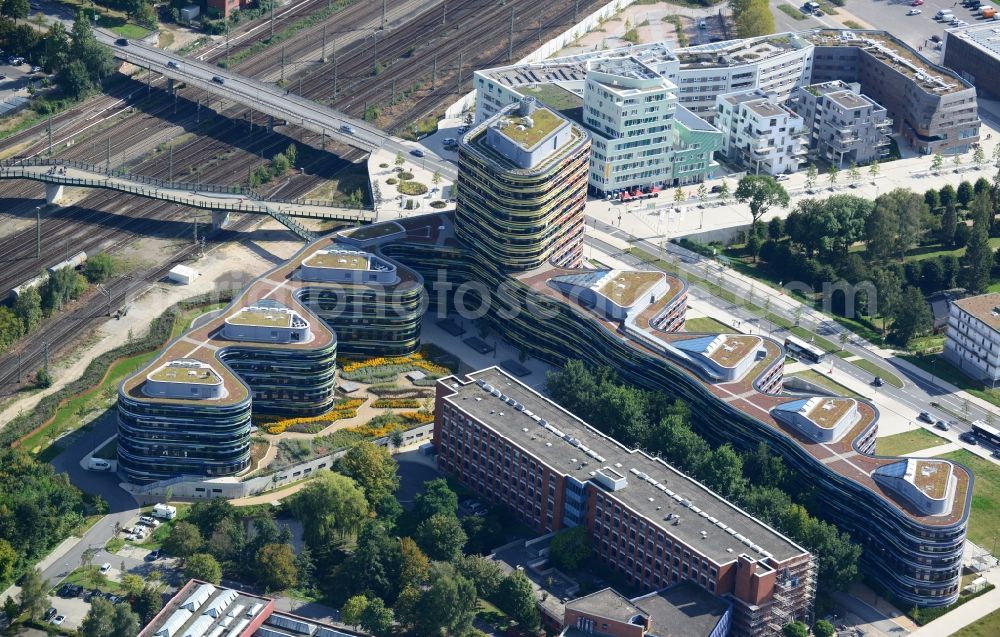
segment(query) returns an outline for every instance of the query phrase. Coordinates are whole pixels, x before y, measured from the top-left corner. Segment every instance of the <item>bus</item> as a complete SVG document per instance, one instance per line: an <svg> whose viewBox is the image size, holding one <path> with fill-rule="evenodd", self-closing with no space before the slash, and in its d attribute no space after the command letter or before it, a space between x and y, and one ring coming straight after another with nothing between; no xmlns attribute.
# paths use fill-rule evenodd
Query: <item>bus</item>
<svg viewBox="0 0 1000 637"><path fill-rule="evenodd" d="M985 442L995 447L1000 447L1000 432L994 427L981 420L977 420L972 423L972 432L980 442Z"/></svg>
<svg viewBox="0 0 1000 637"><path fill-rule="evenodd" d="M825 351L803 340L791 335L786 337L784 344L786 352L794 357L814 363L820 363L827 356Z"/></svg>

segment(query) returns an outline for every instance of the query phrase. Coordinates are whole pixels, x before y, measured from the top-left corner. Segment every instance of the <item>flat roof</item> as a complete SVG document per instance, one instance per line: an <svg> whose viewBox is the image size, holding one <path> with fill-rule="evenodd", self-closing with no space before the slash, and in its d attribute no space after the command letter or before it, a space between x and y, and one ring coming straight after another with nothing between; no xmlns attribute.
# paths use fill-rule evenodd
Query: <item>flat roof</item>
<svg viewBox="0 0 1000 637"><path fill-rule="evenodd" d="M524 117L517 115L516 111L506 113L496 125L496 129L503 135L526 150L530 150L546 137L568 123L565 119L559 116L549 109L543 106L534 110L529 116L533 124L529 126L523 124ZM506 125L499 125L502 121L507 121Z"/></svg>
<svg viewBox="0 0 1000 637"><path fill-rule="evenodd" d="M647 615L627 598L611 588L606 588L585 596L574 599L566 603L566 608L618 622L627 623L638 614Z"/></svg>
<svg viewBox="0 0 1000 637"><path fill-rule="evenodd" d="M525 95L533 97L545 105L566 115L575 110L583 107L583 97L555 83L541 83L519 87L519 92Z"/></svg>
<svg viewBox="0 0 1000 637"><path fill-rule="evenodd" d="M836 47L855 47L871 55L884 65L906 76L924 91L935 94L945 94L968 89L973 87L951 71L943 67L933 64L913 49L886 31L872 30L818 29L804 34L815 46Z"/></svg>
<svg viewBox="0 0 1000 637"><path fill-rule="evenodd" d="M940 499L945 497L949 479L951 475L951 466L947 461L919 459L914 461L915 468L913 480L916 487L931 498Z"/></svg>
<svg viewBox="0 0 1000 637"><path fill-rule="evenodd" d="M166 363L147 375L147 379L159 382L168 382L188 384L219 384L222 380L221 376L208 364L193 360L174 360Z"/></svg>
<svg viewBox="0 0 1000 637"><path fill-rule="evenodd" d="M207 635L219 626L226 626L226 633L244 620L250 621L265 611L272 600L245 592L214 585L197 580L190 580L169 601L150 623L145 626L139 634L140 637L151 637L158 634L165 628L169 628L168 637L180 637L188 634ZM230 620L230 613L234 614Z"/></svg>
<svg viewBox="0 0 1000 637"><path fill-rule="evenodd" d="M617 76L628 79L643 80L658 79L660 75L634 57L628 56L629 57L609 58L599 58L591 63L590 69L603 73Z"/></svg>
<svg viewBox="0 0 1000 637"><path fill-rule="evenodd" d="M853 399L845 398L819 398L805 416L821 428L830 429L834 428L841 419L856 403Z"/></svg>
<svg viewBox="0 0 1000 637"><path fill-rule="evenodd" d="M761 345L762 339L758 336L726 334L722 343L710 353L709 358L724 367L732 367L743 361L746 356L752 351Z"/></svg>
<svg viewBox="0 0 1000 637"><path fill-rule="evenodd" d="M827 93L827 97L845 108L853 109L856 108L864 108L872 105L872 103L850 90L843 90Z"/></svg>
<svg viewBox="0 0 1000 637"><path fill-rule="evenodd" d="M602 295L613 301L621 307L630 307L646 292L653 287L660 281L664 279L664 274L659 272L645 271L625 271L616 273L603 283L598 291Z"/></svg>
<svg viewBox="0 0 1000 637"><path fill-rule="evenodd" d="M244 308L240 311L227 319L228 323L236 325L246 325L263 326L282 327L286 328L291 326L292 318L292 314L290 311L273 308L262 308L255 307L251 308Z"/></svg>
<svg viewBox="0 0 1000 637"><path fill-rule="evenodd" d="M972 316L986 324L987 326L996 331L1000 331L1000 293L989 293L956 300L953 303Z"/></svg>
<svg viewBox="0 0 1000 637"><path fill-rule="evenodd" d="M701 484L658 459L628 448L600 432L498 368L490 368L467 375L472 381L482 380L524 407L522 412L472 382L464 382L452 377L439 381L456 393L444 399L476 418L556 471L584 482L590 481L600 469L607 468L625 475L628 483L623 489L607 493L671 535L719 564L735 561L741 552L762 560L769 556L781 562L807 553L805 549L722 498ZM676 525L666 519L671 514L681 519ZM558 434L541 424L545 420Z"/></svg>
<svg viewBox="0 0 1000 637"><path fill-rule="evenodd" d="M691 580L685 580L661 591L633 599L632 602L650 618L651 630L646 634L650 637L710 637L730 606L729 602L710 593Z"/></svg>
<svg viewBox="0 0 1000 637"><path fill-rule="evenodd" d="M365 270L369 269L369 256L367 253L361 254L349 251L322 250L303 260L303 265L314 267L357 270Z"/></svg>
<svg viewBox="0 0 1000 637"><path fill-rule="evenodd" d="M979 24L972 24L962 27L946 30L947 38L956 38L966 41L995 59L1000 59L1000 24L991 21Z"/></svg>

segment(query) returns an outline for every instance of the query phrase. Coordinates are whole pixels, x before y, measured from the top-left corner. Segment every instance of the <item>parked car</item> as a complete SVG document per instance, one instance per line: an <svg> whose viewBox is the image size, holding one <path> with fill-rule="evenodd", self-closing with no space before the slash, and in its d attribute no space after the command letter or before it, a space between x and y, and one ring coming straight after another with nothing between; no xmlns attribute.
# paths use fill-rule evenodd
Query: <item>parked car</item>
<svg viewBox="0 0 1000 637"><path fill-rule="evenodd" d="M108 574L111 568L111 564L109 563L104 563L100 568L100 573L103 574Z"/></svg>
<svg viewBox="0 0 1000 637"><path fill-rule="evenodd" d="M965 432L960 435L959 439L967 444L971 446L976 446L978 443L975 436L972 432Z"/></svg>
<svg viewBox="0 0 1000 637"><path fill-rule="evenodd" d="M44 621L48 621L56 615L58 611L54 607L50 607L43 616Z"/></svg>
<svg viewBox="0 0 1000 637"><path fill-rule="evenodd" d="M448 137L449 138L444 138L443 143L444 146L454 145L458 143L456 138Z"/></svg>
<svg viewBox="0 0 1000 637"><path fill-rule="evenodd" d="M919 414L917 419L932 425L935 421L935 418L928 412L924 411Z"/></svg>
<svg viewBox="0 0 1000 637"><path fill-rule="evenodd" d="M155 527L159 526L160 522L154 518L150 516L143 516L139 518L139 523L149 527Z"/></svg>
<svg viewBox="0 0 1000 637"><path fill-rule="evenodd" d="M411 155L420 158L424 157L425 155L424 151L423 151L419 149L412 149L410 152Z"/></svg>
<svg viewBox="0 0 1000 637"><path fill-rule="evenodd" d="M919 9L910 9L907 13L906 15L909 16L919 15L923 12Z"/></svg>
<svg viewBox="0 0 1000 637"><path fill-rule="evenodd" d="M911 6L915 6L914 7L923 5L924 4L924 0L914 0L911 2Z"/></svg>
<svg viewBox="0 0 1000 637"><path fill-rule="evenodd" d="M55 616L51 621L52 624L57 626L62 624L65 620L65 616L60 614L60 615Z"/></svg>
<svg viewBox="0 0 1000 637"><path fill-rule="evenodd" d="M935 423L935 427L943 431L950 431L950 425L947 421L939 420Z"/></svg>
<svg viewBox="0 0 1000 637"><path fill-rule="evenodd" d="M470 127L468 125L462 124L464 125L459 126L457 130L458 134L462 134L468 131Z"/></svg>
<svg viewBox="0 0 1000 637"><path fill-rule="evenodd" d="M119 46L128 46L130 41L126 38L119 38L114 42Z"/></svg>
<svg viewBox="0 0 1000 637"><path fill-rule="evenodd" d="M160 552L158 549L152 551L145 556L145 561L156 561L160 556Z"/></svg>

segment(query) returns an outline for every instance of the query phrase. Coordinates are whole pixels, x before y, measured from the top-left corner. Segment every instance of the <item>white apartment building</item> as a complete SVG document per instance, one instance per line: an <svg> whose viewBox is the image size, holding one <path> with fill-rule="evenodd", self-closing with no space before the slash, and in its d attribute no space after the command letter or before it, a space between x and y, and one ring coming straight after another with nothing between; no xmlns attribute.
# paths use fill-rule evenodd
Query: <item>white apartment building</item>
<svg viewBox="0 0 1000 637"><path fill-rule="evenodd" d="M623 57L589 61L583 100L583 124L592 132L592 141L589 182L593 190L603 193L669 182L672 174L671 147L673 140L673 122L676 100L674 85L634 57Z"/></svg>
<svg viewBox="0 0 1000 637"><path fill-rule="evenodd" d="M716 127L723 132L723 152L730 161L741 163L752 174L775 175L797 171L807 152L807 136L803 118L780 103L777 96L756 89L748 91L717 96Z"/></svg>
<svg viewBox="0 0 1000 637"><path fill-rule="evenodd" d="M968 376L994 388L1000 378L1000 293L991 293L954 301L950 306L946 340L943 353L946 359Z"/></svg>

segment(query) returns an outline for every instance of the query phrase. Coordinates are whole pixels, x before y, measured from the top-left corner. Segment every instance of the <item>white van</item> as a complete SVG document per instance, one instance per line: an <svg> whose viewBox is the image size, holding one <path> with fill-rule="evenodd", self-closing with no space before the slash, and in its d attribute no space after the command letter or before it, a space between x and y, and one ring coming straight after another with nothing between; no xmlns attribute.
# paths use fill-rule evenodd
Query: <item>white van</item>
<svg viewBox="0 0 1000 637"><path fill-rule="evenodd" d="M949 9L942 9L937 12L934 17L935 20L944 21L950 21L953 17L953 12Z"/></svg>
<svg viewBox="0 0 1000 637"><path fill-rule="evenodd" d="M99 458L91 457L88 462L87 469L93 471L108 471L111 469L111 465L109 461Z"/></svg>
<svg viewBox="0 0 1000 637"><path fill-rule="evenodd" d="M177 512L175 507L165 504L159 503L153 506L152 515L154 517L170 520L173 520L176 516Z"/></svg>

